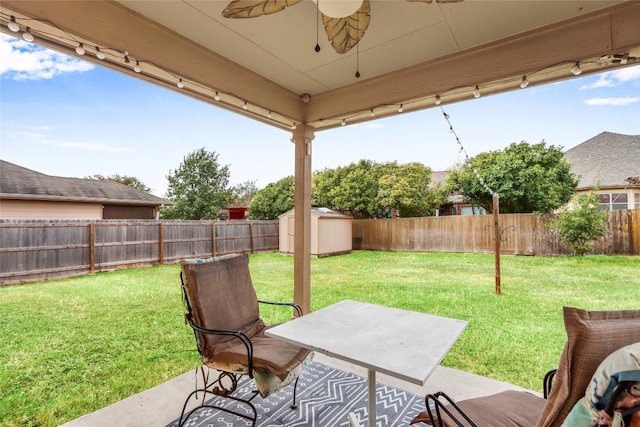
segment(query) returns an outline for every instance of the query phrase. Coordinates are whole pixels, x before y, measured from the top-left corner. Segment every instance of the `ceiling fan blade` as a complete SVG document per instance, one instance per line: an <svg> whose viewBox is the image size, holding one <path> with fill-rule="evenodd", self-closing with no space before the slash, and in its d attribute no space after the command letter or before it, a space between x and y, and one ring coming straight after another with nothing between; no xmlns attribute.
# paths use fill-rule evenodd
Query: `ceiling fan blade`
<svg viewBox="0 0 640 427"><path fill-rule="evenodd" d="M341 18L334 18L323 15L323 22L325 31L332 46L337 53L342 54L347 52L355 46L362 38L369 25L371 17L370 14L370 5L369 0L363 0L362 6L357 12L347 17Z"/></svg>
<svg viewBox="0 0 640 427"><path fill-rule="evenodd" d="M436 0L437 3L450 3L461 2L464 0ZM433 2L433 0L407 0L405 1L412 2L422 2L429 3L429 4Z"/></svg>
<svg viewBox="0 0 640 427"><path fill-rule="evenodd" d="M287 7L292 6L302 1L303 0L232 0L223 11L222 15L227 18L251 18L275 13L281 11Z"/></svg>

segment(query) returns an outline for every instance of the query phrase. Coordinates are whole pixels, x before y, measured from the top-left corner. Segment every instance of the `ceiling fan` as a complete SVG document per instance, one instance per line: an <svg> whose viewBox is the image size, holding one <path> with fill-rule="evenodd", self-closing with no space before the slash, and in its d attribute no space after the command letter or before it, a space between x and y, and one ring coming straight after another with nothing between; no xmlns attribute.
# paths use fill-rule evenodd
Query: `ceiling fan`
<svg viewBox="0 0 640 427"><path fill-rule="evenodd" d="M370 0L313 0L317 5L319 11L322 15L322 19L325 31L332 46L337 53L344 54L357 45L362 38L370 22ZM222 15L227 18L251 18L275 13L301 2L303 0L232 0L223 11ZM438 3L447 3L460 2L464 0L434 0ZM433 0L405 0L411 2L417 2L432 3ZM319 46L316 46L316 51L319 51Z"/></svg>

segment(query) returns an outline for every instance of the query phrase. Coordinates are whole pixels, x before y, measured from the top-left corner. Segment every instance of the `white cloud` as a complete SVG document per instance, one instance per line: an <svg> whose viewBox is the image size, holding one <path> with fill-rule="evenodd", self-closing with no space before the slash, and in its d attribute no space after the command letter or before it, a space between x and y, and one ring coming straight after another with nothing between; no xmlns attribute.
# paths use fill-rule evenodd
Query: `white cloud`
<svg viewBox="0 0 640 427"><path fill-rule="evenodd" d="M89 151L117 152L134 152L135 150L130 148L120 147L116 147L103 144L96 143L78 142L60 142L59 145L66 148L76 148Z"/></svg>
<svg viewBox="0 0 640 427"><path fill-rule="evenodd" d="M0 34L0 76L8 76L16 80L32 80L51 79L58 75L67 73L84 72L88 71L94 68L93 64L70 57L8 35Z"/></svg>
<svg viewBox="0 0 640 427"><path fill-rule="evenodd" d="M607 73L601 74L596 82L585 85L581 87L581 90L592 89L604 87L614 87L631 81L640 80L640 65L620 69Z"/></svg>
<svg viewBox="0 0 640 427"><path fill-rule="evenodd" d="M50 138L46 133L40 132L31 132L26 131L22 132L9 132L7 135L8 137L25 141L57 147L69 148L87 151L114 152L124 152L128 153L137 151L135 149L126 147L120 147L98 143L85 142L63 141ZM46 132L51 130L51 127L47 126L38 126L37 130Z"/></svg>
<svg viewBox="0 0 640 427"><path fill-rule="evenodd" d="M618 81L619 80L621 83L636 80L640 80L640 66L635 66L633 67L623 68L612 73Z"/></svg>
<svg viewBox="0 0 640 427"><path fill-rule="evenodd" d="M639 102L640 101L640 97L611 97L607 98L592 98L585 101L585 104L592 106L602 106L606 105L615 106L623 106Z"/></svg>

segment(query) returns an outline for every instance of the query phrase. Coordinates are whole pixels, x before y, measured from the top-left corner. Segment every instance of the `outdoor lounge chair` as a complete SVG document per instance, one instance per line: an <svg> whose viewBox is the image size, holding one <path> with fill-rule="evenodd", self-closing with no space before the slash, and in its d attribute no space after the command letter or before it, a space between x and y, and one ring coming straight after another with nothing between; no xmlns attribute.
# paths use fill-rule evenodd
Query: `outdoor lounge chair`
<svg viewBox="0 0 640 427"><path fill-rule="evenodd" d="M640 310L608 311L587 311L564 307L564 321L567 334L567 340L561 356L557 371L546 375L544 383L544 398L524 391L508 391L488 396L455 402L442 392L427 395L425 399L427 410L418 415L412 423L424 422L435 427L465 427L560 427L567 416L574 406L584 395L585 391L598 367L605 358L618 349L640 341Z"/></svg>
<svg viewBox="0 0 640 427"><path fill-rule="evenodd" d="M298 316L302 316L302 311L297 304L259 301L252 284L247 255L232 254L201 260L188 260L181 263L181 281L187 312L185 316L187 322L193 329L202 364L201 369L204 385L190 394L185 402L179 421L180 427L196 411L204 407L219 409L250 420L255 427L257 416L256 408L251 401L259 394L264 398L295 380L292 409L296 404L297 377L313 355L308 350L264 335L266 327L259 314L259 303L280 305L295 309ZM245 400L232 396L242 375L254 379L257 389ZM203 392L202 404L185 414L190 399ZM205 366L217 370L217 378L209 382ZM219 403L224 397L235 402L231 407ZM205 404L207 393L218 397ZM240 412L237 407L245 407Z"/></svg>

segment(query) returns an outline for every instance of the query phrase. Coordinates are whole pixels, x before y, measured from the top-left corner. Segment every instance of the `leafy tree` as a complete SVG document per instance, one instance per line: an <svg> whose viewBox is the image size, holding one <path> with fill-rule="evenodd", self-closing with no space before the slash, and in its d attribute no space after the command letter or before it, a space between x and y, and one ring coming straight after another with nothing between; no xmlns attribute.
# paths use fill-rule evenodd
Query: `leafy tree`
<svg viewBox="0 0 640 427"><path fill-rule="evenodd" d="M237 206L249 206L253 197L259 191L256 185L256 181L246 181L236 185L231 188L231 200L230 204Z"/></svg>
<svg viewBox="0 0 640 427"><path fill-rule="evenodd" d="M353 215L368 218L375 216L378 212L379 208L377 201L379 171L374 162L367 160L362 160L357 163L353 163L345 167L339 167L334 170L326 170L315 175L312 184L312 205L321 206L349 212Z"/></svg>
<svg viewBox="0 0 640 427"><path fill-rule="evenodd" d="M565 160L561 147L547 146L545 142L531 145L524 141L520 143L513 143L506 149L482 153L468 160L447 176L450 189L459 191L470 202L484 208L489 212L493 211L492 196L479 179L478 175L482 178L488 187L500 195L500 213L526 213L530 212L549 213L566 204L575 193L578 181L571 171L571 165Z"/></svg>
<svg viewBox="0 0 640 427"><path fill-rule="evenodd" d="M147 193L150 193L152 190L136 177L116 174L108 176L104 176L99 174L97 174L90 176L86 177L86 179L104 180L116 182L120 183Z"/></svg>
<svg viewBox="0 0 640 427"><path fill-rule="evenodd" d="M593 192L590 194L577 197L577 206L565 208L550 224L551 227L557 229L559 235L570 249L574 250L575 254L581 256L593 249L595 240L606 233L605 223L608 216L606 211L600 209L598 195Z"/></svg>
<svg viewBox="0 0 640 427"><path fill-rule="evenodd" d="M263 189L257 192L251 201L249 209L249 216L253 219L273 220L278 218L278 216L294 208L295 185L294 176L288 176L274 183L269 184Z"/></svg>
<svg viewBox="0 0 640 427"><path fill-rule="evenodd" d="M443 203L442 196L430 188L431 176L431 169L418 162L414 162L398 166L396 163L387 164L384 172L379 179L378 201L381 206L387 206L397 208L401 217L416 217L434 215L436 209Z"/></svg>
<svg viewBox="0 0 640 427"><path fill-rule="evenodd" d="M229 165L221 166L218 161L218 155L214 152L207 152L203 147L187 155L177 170L169 172L167 176L169 183L166 197L176 203L173 207L164 208L161 212L162 217L168 219L186 219L191 220L216 219L220 210L228 206L231 194L227 187L229 180Z"/></svg>
<svg viewBox="0 0 640 427"><path fill-rule="evenodd" d="M429 186L431 178L431 170L420 163L411 163L399 166L397 162L377 163L368 160L362 160L357 163L335 169L327 169L314 175L312 185L312 203L316 206L323 206L350 212L353 216L367 218L390 216L391 208L399 209L402 216L420 216L432 214L439 204L442 197Z"/></svg>

